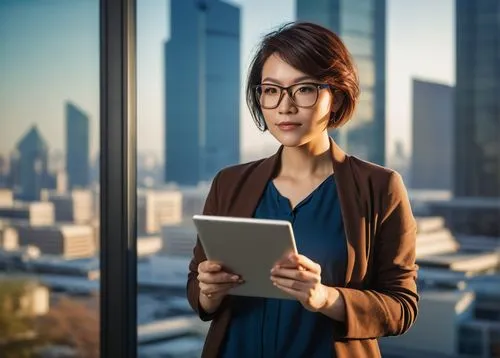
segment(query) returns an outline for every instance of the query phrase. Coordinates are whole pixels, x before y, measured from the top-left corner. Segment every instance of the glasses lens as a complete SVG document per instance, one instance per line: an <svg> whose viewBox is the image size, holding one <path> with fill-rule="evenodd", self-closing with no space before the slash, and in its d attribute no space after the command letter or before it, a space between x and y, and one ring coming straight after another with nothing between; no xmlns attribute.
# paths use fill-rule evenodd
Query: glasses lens
<svg viewBox="0 0 500 358"><path fill-rule="evenodd" d="M277 106L279 101L281 90L279 87L272 85L265 84L263 85L257 86L257 93L260 103L261 107L266 108L273 108Z"/></svg>
<svg viewBox="0 0 500 358"><path fill-rule="evenodd" d="M298 84L292 88L292 97L296 105L302 107L308 107L313 106L316 102L318 95L318 86L313 84Z"/></svg>

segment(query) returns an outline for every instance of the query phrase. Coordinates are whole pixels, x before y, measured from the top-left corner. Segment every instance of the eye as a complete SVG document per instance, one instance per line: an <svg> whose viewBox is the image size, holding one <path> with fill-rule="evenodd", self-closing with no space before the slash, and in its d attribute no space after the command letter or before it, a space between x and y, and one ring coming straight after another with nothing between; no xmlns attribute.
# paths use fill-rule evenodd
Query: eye
<svg viewBox="0 0 500 358"><path fill-rule="evenodd" d="M300 93L301 94L308 94L313 93L316 91L316 87L313 85L303 85L299 86L296 92Z"/></svg>
<svg viewBox="0 0 500 358"><path fill-rule="evenodd" d="M279 91L278 88L277 88L273 86L262 86L262 93L268 95L273 95L278 94Z"/></svg>

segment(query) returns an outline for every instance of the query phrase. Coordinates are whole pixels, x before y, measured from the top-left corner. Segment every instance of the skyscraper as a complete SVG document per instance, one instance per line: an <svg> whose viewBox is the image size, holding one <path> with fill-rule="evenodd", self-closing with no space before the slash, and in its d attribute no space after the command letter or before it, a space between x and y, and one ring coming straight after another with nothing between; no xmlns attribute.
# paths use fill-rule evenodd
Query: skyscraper
<svg viewBox="0 0 500 358"><path fill-rule="evenodd" d="M66 166L68 181L69 190L76 187L83 188L89 186L89 116L85 113L73 103L67 102L65 110L66 120Z"/></svg>
<svg viewBox="0 0 500 358"><path fill-rule="evenodd" d="M454 100L454 88L448 85L413 79L413 104L412 133L413 137L412 164L410 187L414 189L424 189L451 190L453 181L453 162Z"/></svg>
<svg viewBox="0 0 500 358"><path fill-rule="evenodd" d="M218 0L171 0L171 36L165 47L166 124L165 129L165 181L186 185L196 185L199 181L210 180L220 168L239 162L240 47L240 11L238 7Z"/></svg>
<svg viewBox="0 0 500 358"><path fill-rule="evenodd" d="M386 87L385 83L386 45L385 37L386 31L386 0L296 0L297 20L313 22L326 27L339 35L353 56L358 72L360 80L361 94L357 109L351 122L343 128L332 133L341 146L349 152L362 158L383 165L385 161L385 99Z"/></svg>
<svg viewBox="0 0 500 358"><path fill-rule="evenodd" d="M500 197L500 37L500 2L496 0L471 1L467 0L456 0L456 97L455 101L456 109L454 195L460 197Z"/></svg>
<svg viewBox="0 0 500 358"><path fill-rule="evenodd" d="M11 170L10 169L10 162L8 157L4 155L0 154L0 188L4 188L9 186L9 178Z"/></svg>
<svg viewBox="0 0 500 358"><path fill-rule="evenodd" d="M15 152L12 157L15 161L16 171L15 184L16 197L22 200L31 201L36 201L40 200L40 192L42 188L45 188L48 180L48 147L45 141L42 137L36 125L33 125L30 129L21 139L17 144Z"/></svg>

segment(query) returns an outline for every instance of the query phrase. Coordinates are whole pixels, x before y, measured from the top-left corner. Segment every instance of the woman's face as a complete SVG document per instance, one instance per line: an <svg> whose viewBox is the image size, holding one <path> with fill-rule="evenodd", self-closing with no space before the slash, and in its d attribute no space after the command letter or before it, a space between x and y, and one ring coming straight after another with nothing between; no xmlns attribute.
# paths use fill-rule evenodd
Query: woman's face
<svg viewBox="0 0 500 358"><path fill-rule="evenodd" d="M318 89L318 95L316 103L311 107L305 108L297 106L291 99L287 91L283 91L281 100L276 108L271 109L261 108L269 131L283 146L294 147L303 145L321 137L327 129L327 125L334 106L334 98L329 88ZM271 55L264 63L261 80L262 88L261 101L274 104L279 96L279 87L269 87L265 85L277 85L283 87L304 83L322 84L322 83L291 66L276 55ZM296 102L307 103L308 98L314 97L314 86L294 86Z"/></svg>

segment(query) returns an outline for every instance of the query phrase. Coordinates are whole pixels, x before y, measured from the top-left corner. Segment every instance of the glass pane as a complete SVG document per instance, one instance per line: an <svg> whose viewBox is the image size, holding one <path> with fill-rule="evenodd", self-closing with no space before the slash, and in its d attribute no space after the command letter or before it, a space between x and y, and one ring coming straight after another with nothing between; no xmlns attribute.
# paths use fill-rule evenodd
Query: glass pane
<svg viewBox="0 0 500 358"><path fill-rule="evenodd" d="M454 264L470 253L467 249L490 252L499 245L498 202L500 184L499 147L500 142L498 60L498 15L497 1L458 1L422 2L407 0L390 1L228 0L184 0L158 1L138 0L137 10L138 112L138 281L139 357L169 356L174 357L199 356L208 328L193 312L186 299L185 285L196 234L191 217L201 212L214 174L223 167L262 158L274 153L278 144L270 134L258 132L246 107L244 86L252 54L262 35L282 24L302 17L334 28L347 45L359 70L361 94L355 116L345 129L331 134L346 151L358 157L385 165L401 173L409 190L421 237L417 241L419 254L443 250ZM382 354L390 356L417 356L485 352L490 333L466 323L479 318L463 306L466 300L460 292L439 292L445 287L456 287L482 271L467 273L454 271L449 267L427 267L422 263L419 284L422 297L420 315L415 326L402 337L391 337L389 345L381 338ZM490 289L470 280L466 289L481 291ZM434 215L429 232L422 233L428 222L422 216ZM437 336L442 346L425 345ZM498 276L498 268L489 267L483 270ZM457 322L466 322L461 330ZM365 230L378 230L376 225ZM426 240L426 233L434 240Z"/></svg>
<svg viewBox="0 0 500 358"><path fill-rule="evenodd" d="M181 58L165 51L173 46L183 54L193 50L192 43L183 42L183 34L195 35L197 31L193 21L181 21L181 16L194 16L197 12L177 15L176 20L170 18L171 8L179 7L181 2L137 1L137 106L138 110L137 213L138 281L138 357L200 357L203 340L203 332L197 332L193 328L205 329L195 318L186 299L185 289L189 256L196 238L194 228L186 218L195 213L200 212L207 189L206 185L198 185L198 174L204 170L198 157L198 148L194 145L174 156L170 163L174 169L168 183L165 177L165 145L166 77L170 79L170 91L171 95L170 110L174 111L178 130L173 136L192 143L197 132L193 122L187 122L198 110L198 106L192 105L191 101L197 102L198 86L193 83L196 71L173 70L169 72L170 67L185 65L187 69L200 65L197 55ZM182 191L172 182L185 179L193 185ZM180 36L168 43L169 34L174 31ZM169 64L164 60L173 56ZM192 171L182 171L191 167Z"/></svg>
<svg viewBox="0 0 500 358"><path fill-rule="evenodd" d="M260 135L246 109L242 90L252 50L262 33L282 23L293 19L292 0L275 5L268 2L214 1L175 0L168 2L137 1L138 151L138 280L138 356L144 358L162 355L170 357L199 357L208 328L209 323L201 322L187 302L185 289L189 263L196 238L196 233L191 217L202 212L210 184L216 172L224 167L273 153L278 146L271 138Z"/></svg>
<svg viewBox="0 0 500 358"><path fill-rule="evenodd" d="M6 0L0 2L0 335L0 356L16 358L59 354L91 357L99 357L99 192L98 188L99 116L99 0L38 0L28 1Z"/></svg>

